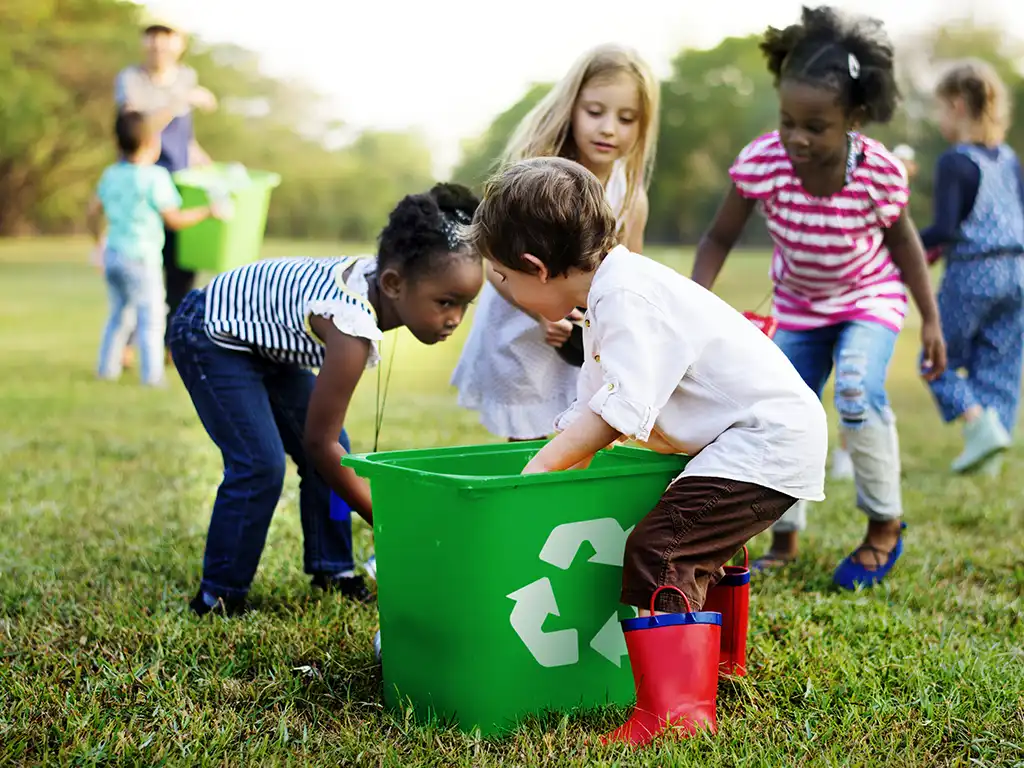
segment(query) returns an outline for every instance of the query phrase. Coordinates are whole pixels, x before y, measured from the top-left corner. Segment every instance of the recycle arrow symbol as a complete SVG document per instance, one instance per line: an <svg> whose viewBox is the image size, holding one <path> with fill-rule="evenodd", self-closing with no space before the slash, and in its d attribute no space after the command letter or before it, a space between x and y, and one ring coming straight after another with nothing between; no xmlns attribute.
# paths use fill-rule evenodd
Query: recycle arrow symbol
<svg viewBox="0 0 1024 768"><path fill-rule="evenodd" d="M546 633L541 630L547 615L560 615L550 580L543 577L506 596L516 602L510 617L510 623L538 663L545 667L554 667L575 664L579 658L577 631L573 629L561 630Z"/></svg>
<svg viewBox="0 0 1024 768"><path fill-rule="evenodd" d="M622 566L626 540L633 527L624 531L614 518L602 518L559 525L552 530L540 553L540 559L564 570L570 567L579 549L585 541L589 541L596 552L587 562L617 566Z"/></svg>
<svg viewBox="0 0 1024 768"><path fill-rule="evenodd" d="M621 668L621 657L627 654L627 648L617 612L613 612L608 620L590 642L590 647L617 666Z"/></svg>
<svg viewBox="0 0 1024 768"><path fill-rule="evenodd" d="M573 629L544 632L542 627L548 615L560 615L550 580L545 576L506 596L515 601L510 620L511 626L541 666L550 667L570 665L579 662L578 631ZM583 543L589 541L595 552L588 562L621 566L626 539L633 527L624 531L614 518L604 518L560 525L552 530L540 553L540 559L565 571L569 568ZM616 610L590 642L590 647L620 668L621 657L628 653Z"/></svg>

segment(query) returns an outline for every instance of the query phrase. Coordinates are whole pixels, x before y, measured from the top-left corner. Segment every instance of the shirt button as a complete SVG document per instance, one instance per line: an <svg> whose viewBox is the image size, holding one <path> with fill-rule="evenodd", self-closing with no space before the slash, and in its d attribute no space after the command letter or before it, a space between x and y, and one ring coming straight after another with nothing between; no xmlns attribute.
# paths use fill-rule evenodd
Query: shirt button
<svg viewBox="0 0 1024 768"><path fill-rule="evenodd" d="M614 384L610 383L606 386L609 391L613 391L614 389Z"/></svg>
<svg viewBox="0 0 1024 768"><path fill-rule="evenodd" d="M591 324L588 318L584 322L585 327L589 328Z"/></svg>
<svg viewBox="0 0 1024 768"><path fill-rule="evenodd" d="M595 362L600 362L600 356L599 354L595 354L594 357Z"/></svg>

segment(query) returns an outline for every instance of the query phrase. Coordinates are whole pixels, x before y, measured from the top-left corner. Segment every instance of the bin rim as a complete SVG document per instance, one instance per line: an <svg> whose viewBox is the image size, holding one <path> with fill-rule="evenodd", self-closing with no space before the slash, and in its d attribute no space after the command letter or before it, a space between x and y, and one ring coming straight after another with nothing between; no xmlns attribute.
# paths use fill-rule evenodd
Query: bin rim
<svg viewBox="0 0 1024 768"><path fill-rule="evenodd" d="M392 476L397 479L414 477L421 482L467 490L492 489L571 482L578 478L596 479L638 475L662 474L668 472L682 472L688 460L686 456L675 454L660 454L635 446L617 446L612 449L604 449L600 453L616 452L646 459L641 465L626 463L616 466L526 475L470 475L437 473L400 465L401 459L412 458L425 453L443 451L454 457L495 452L500 449L510 450L506 443L469 446L456 446L344 455L342 465L352 468L359 476L369 479L376 477ZM515 442L516 449L523 452L539 450L548 440Z"/></svg>
<svg viewBox="0 0 1024 768"><path fill-rule="evenodd" d="M206 191L204 187L191 181L188 177L209 171L211 167L217 169L226 169L229 165L225 163L214 163L210 166L199 166L181 169L172 173L172 179L178 185ZM277 172L246 168L246 172L255 185L275 188L280 185L281 177Z"/></svg>

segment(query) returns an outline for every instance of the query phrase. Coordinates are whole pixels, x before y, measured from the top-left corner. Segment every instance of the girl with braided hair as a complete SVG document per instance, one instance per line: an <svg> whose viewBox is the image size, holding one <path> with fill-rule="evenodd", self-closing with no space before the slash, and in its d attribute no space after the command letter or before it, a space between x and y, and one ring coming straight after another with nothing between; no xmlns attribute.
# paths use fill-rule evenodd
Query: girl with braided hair
<svg viewBox="0 0 1024 768"><path fill-rule="evenodd" d="M368 522L373 518L368 484L340 462L349 447L344 425L353 393L365 370L377 366L383 332L405 326L420 343L435 344L449 338L483 284L482 260L461 240L460 227L470 222L479 201L467 188L440 183L426 193L406 196L393 210L380 236L376 257L288 258L262 260L218 275L206 288L189 293L172 320L169 337L174 362L206 431L223 454L224 474L213 509L206 545L201 586L190 605L195 614L242 612L285 478L286 454L295 461L300 478L300 513L303 531L305 568L315 586L368 603L373 598L353 569L350 518L336 519L331 515L331 491Z"/></svg>

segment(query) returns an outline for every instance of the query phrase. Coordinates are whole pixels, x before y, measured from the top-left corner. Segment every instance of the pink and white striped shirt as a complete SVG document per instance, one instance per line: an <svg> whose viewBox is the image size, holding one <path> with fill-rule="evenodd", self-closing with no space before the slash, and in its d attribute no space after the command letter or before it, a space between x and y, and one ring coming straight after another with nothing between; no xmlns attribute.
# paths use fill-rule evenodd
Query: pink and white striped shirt
<svg viewBox="0 0 1024 768"><path fill-rule="evenodd" d="M909 185L903 165L881 143L857 134L851 151L861 160L849 173L843 190L829 197L815 197L804 191L776 131L753 140L739 155L729 172L739 195L756 201L775 244L770 273L774 286L774 312L782 330L806 330L857 320L875 321L899 332L907 311L907 300L902 278L884 244L884 232L896 222L909 201Z"/></svg>

